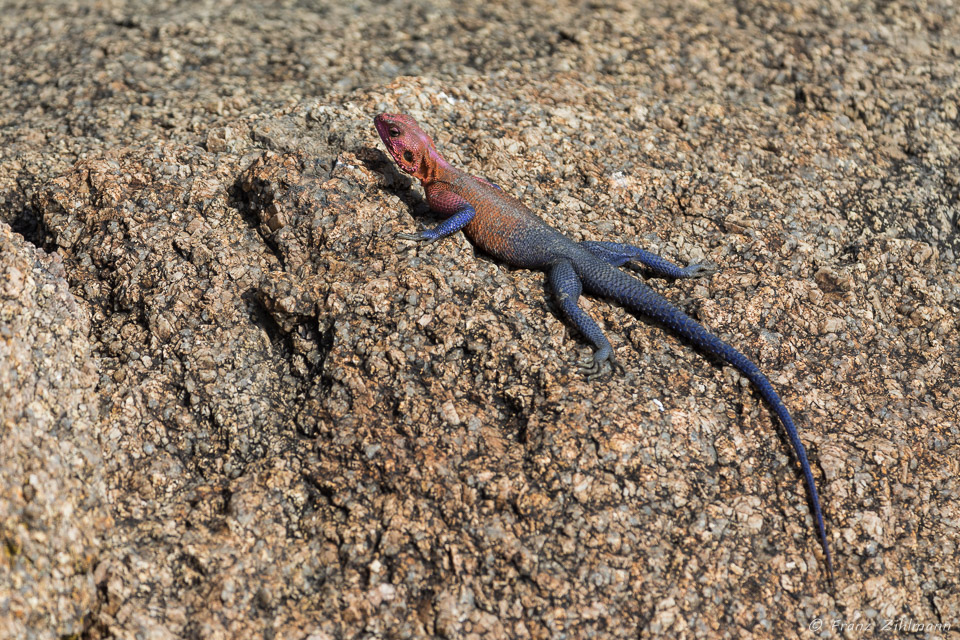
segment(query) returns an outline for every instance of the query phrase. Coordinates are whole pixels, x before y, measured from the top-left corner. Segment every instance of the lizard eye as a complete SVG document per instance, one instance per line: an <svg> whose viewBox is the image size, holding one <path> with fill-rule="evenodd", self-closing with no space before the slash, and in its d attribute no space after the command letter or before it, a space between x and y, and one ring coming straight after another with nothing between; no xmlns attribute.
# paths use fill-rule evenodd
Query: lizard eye
<svg viewBox="0 0 960 640"><path fill-rule="evenodd" d="M413 162L414 158L414 157L411 151L407 150L403 152L403 157L406 162L411 163Z"/></svg>
<svg viewBox="0 0 960 640"><path fill-rule="evenodd" d="M389 136L392 138L396 138L400 136L401 134L400 130L394 127L391 127L389 131Z"/></svg>

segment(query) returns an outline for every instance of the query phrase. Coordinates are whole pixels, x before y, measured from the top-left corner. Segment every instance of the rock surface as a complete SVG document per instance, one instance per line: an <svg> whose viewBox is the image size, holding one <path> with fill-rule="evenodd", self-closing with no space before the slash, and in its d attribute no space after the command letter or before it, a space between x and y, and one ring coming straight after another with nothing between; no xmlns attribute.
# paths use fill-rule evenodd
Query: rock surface
<svg viewBox="0 0 960 640"><path fill-rule="evenodd" d="M538 7L524 14L496 5L355 2L328 6L112 2L22 7L0 15L0 57L14 82L0 94L0 399L0 635L35 638L231 638L862 637L872 631L949 638L960 630L960 423L958 220L960 201L960 23L949 3L846 6L820 3L689 4L682 8L630 2ZM421 121L448 159L503 186L573 238L635 241L677 262L710 261L720 268L710 279L653 285L758 362L795 416L819 481L836 567L836 585L828 584L800 474L772 416L744 380L620 307L588 298L583 305L608 331L625 375L588 383L576 367L591 349L559 316L539 273L507 268L474 251L462 235L419 248L394 236L434 222L416 188L382 153L371 120L380 111L405 111Z"/></svg>
<svg viewBox="0 0 960 640"><path fill-rule="evenodd" d="M33 638L80 633L97 600L93 569L101 554L105 533L112 525L105 501L104 462L97 438L96 364L88 337L90 325L89 313L70 293L59 254L45 254L0 222L0 545L0 636L7 638Z"/></svg>

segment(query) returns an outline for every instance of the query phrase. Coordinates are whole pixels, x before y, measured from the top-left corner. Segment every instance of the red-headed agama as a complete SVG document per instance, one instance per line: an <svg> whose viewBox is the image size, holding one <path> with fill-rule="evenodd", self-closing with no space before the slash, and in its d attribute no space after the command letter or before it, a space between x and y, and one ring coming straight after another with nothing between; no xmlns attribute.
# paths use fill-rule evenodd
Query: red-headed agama
<svg viewBox="0 0 960 640"><path fill-rule="evenodd" d="M826 561L828 576L832 583L833 568L818 493L805 450L791 416L766 376L744 355L715 336L644 283L618 268L631 261L639 262L656 274L671 278L686 278L707 275L713 271L699 263L682 268L636 246L612 242L575 242L545 222L522 203L487 180L469 174L451 165L440 155L431 139L410 116L384 113L375 117L375 128L396 164L405 172L421 181L429 208L446 219L436 227L413 234L398 234L399 238L429 243L461 230L477 248L511 265L545 271L564 315L596 348L592 361L582 366L592 379L608 368L618 368L610 343L597 323L577 305L582 291L611 299L628 308L657 322L704 353L729 363L747 377L782 423L802 469L814 513L815 524Z"/></svg>

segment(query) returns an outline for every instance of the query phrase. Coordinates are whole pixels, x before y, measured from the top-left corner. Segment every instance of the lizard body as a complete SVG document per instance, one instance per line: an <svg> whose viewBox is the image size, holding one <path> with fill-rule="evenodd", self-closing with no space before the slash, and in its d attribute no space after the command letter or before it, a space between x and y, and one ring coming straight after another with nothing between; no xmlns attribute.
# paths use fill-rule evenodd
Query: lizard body
<svg viewBox="0 0 960 640"><path fill-rule="evenodd" d="M754 363L734 348L721 340L638 279L617 268L632 260L639 261L656 274L674 278L686 278L709 274L710 270L702 265L678 266L638 247L610 242L575 242L549 225L518 200L488 181L455 168L440 155L432 141L408 115L382 114L375 118L376 129L392 157L402 170L420 180L431 210L447 218L436 227L413 234L398 234L403 239L431 242L461 230L476 247L514 266L546 271L551 288L558 297L562 312L595 347L593 359L585 368L594 378L607 366L618 367L609 342L596 322L578 306L577 301L583 291L612 299L622 305L658 322L703 352L727 362L748 378L783 425L801 467L813 508L816 529L824 552L829 577L832 582L832 561L816 486L805 450L789 412L767 378Z"/></svg>

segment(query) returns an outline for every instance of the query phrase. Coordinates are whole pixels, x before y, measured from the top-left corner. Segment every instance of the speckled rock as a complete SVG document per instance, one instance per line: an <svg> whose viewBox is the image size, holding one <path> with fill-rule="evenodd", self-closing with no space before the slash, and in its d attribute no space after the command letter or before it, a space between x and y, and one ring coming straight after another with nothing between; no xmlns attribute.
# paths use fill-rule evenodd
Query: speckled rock
<svg viewBox="0 0 960 640"><path fill-rule="evenodd" d="M0 15L0 55L18 84L0 94L0 217L27 240L9 242L12 265L59 261L86 328L97 378L87 422L99 461L86 505L104 496L113 525L92 528L101 541L81 571L86 591L62 611L63 631L96 638L269 638L865 637L867 630L946 638L960 630L957 549L960 544L960 364L958 47L960 24L950 3L543 3L524 11L495 3L199 3L117 1L30 6ZM423 247L396 239L396 233L435 223L418 189L383 154L371 118L383 110L416 116L449 160L499 184L572 238L637 242L677 262L709 261L720 269L709 279L651 284L759 363L795 416L819 482L836 568L836 584L828 584L799 471L773 418L742 378L614 304L585 298L584 306L608 331L624 375L589 383L576 368L591 349L559 316L539 273L509 269L476 252L461 235ZM29 337L30 327L6 319L0 330ZM65 350L54 371L83 370ZM63 393L61 414L80 405ZM61 611L51 594L44 611Z"/></svg>
<svg viewBox="0 0 960 640"><path fill-rule="evenodd" d="M69 292L60 256L44 254L0 222L0 545L0 637L46 640L81 633L88 613L97 606L94 572L111 519L104 505L104 467L98 444L95 362L88 342L89 313Z"/></svg>

